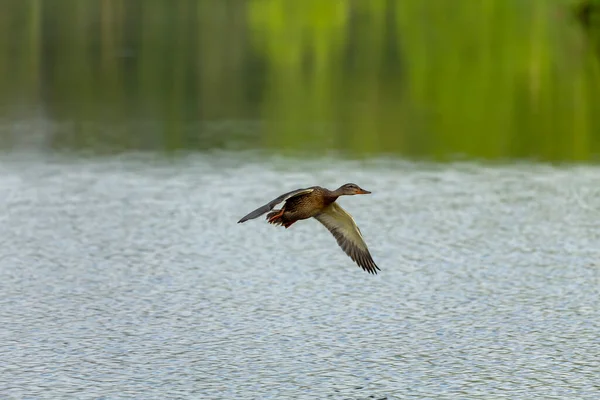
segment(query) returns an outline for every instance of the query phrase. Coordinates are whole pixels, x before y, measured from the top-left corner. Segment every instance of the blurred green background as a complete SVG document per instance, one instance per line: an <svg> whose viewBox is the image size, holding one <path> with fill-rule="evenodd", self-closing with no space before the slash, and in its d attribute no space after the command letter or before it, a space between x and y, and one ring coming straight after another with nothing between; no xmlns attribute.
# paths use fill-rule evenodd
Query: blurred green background
<svg viewBox="0 0 600 400"><path fill-rule="evenodd" d="M600 152L600 70L596 12L581 7L596 3L565 0L54 0L5 0L0 7L0 147L6 151L27 147L107 153L133 150L152 151L258 150L286 154L322 155L334 152L352 157L391 155L405 158L443 160L459 158L483 160L523 159L577 162L596 161Z"/></svg>

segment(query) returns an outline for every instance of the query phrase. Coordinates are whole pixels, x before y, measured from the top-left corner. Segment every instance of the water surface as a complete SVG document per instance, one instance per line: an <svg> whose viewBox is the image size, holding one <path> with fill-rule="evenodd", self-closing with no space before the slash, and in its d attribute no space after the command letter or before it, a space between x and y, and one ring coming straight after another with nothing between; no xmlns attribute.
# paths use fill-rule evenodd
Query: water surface
<svg viewBox="0 0 600 400"><path fill-rule="evenodd" d="M0 393L9 398L324 398L343 399L422 398L595 399L600 394L599 229L598 168L537 165L489 166L461 163L443 165L376 160L363 163L328 159L305 161L280 158L262 159L223 152L185 157L166 162L135 155L87 159L52 156L3 155L0 159L0 244ZM342 197L341 204L355 217L382 272L369 276L344 255L328 232L316 220L299 223L287 230L268 225L261 219L237 225L238 218L284 191L311 184L335 187L350 180L373 192L371 196Z"/></svg>

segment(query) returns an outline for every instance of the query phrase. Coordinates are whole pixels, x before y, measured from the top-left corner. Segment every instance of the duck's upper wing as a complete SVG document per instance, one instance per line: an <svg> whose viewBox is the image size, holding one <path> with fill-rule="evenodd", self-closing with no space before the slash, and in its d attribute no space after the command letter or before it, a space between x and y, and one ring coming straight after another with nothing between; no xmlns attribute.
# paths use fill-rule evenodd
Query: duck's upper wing
<svg viewBox="0 0 600 400"><path fill-rule="evenodd" d="M239 220L238 223L242 223L248 220L256 218L273 209L276 205L293 197L305 194L311 193L314 189L313 187L309 188L299 189L283 194L275 199L251 212Z"/></svg>
<svg viewBox="0 0 600 400"><path fill-rule="evenodd" d="M373 260L366 244L359 229L351 215L346 212L341 206L334 202L328 206L320 213L315 218L325 226L330 231L337 241L338 245L343 249L348 256L367 272L375 274L380 270Z"/></svg>

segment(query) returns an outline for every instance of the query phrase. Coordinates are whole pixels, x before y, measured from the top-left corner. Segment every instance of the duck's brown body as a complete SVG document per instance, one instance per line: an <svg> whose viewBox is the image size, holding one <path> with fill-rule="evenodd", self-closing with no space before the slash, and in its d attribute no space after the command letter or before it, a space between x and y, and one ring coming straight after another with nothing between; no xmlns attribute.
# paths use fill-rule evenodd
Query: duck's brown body
<svg viewBox="0 0 600 400"><path fill-rule="evenodd" d="M314 217L328 229L335 238L339 246L361 267L369 273L376 274L379 269L372 258L360 231L353 219L336 201L341 195L369 194L370 192L363 189L354 184L346 184L333 191L317 186L296 190L283 194L270 202L249 213L237 222L241 223L256 218L266 213L268 222L275 225L283 225L286 229L297 221ZM283 202L283 206L279 209L274 210L274 206Z"/></svg>
<svg viewBox="0 0 600 400"><path fill-rule="evenodd" d="M308 193L294 196L288 199L280 210L273 211L267 214L267 221L272 224L277 225L281 225L287 228L297 221L314 217L321 212L325 208L335 201L339 196L334 194L333 192L325 188L317 186L309 188L313 190Z"/></svg>

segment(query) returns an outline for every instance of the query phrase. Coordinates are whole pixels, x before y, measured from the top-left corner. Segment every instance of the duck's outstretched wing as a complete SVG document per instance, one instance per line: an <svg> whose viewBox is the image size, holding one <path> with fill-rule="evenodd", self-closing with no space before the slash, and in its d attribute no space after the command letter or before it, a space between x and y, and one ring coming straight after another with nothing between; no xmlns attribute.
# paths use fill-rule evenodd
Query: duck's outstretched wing
<svg viewBox="0 0 600 400"><path fill-rule="evenodd" d="M311 193L315 188L305 188L303 189L299 189L283 194L275 199L251 212L239 220L238 223L242 223L248 220L256 218L272 210L276 205L293 197L305 194Z"/></svg>
<svg viewBox="0 0 600 400"><path fill-rule="evenodd" d="M325 226L330 231L337 241L338 244L350 258L366 271L373 274L377 274L377 270L380 270L373 260L366 244L359 229L351 215L346 212L341 206L334 202L328 206L319 214L315 218Z"/></svg>

